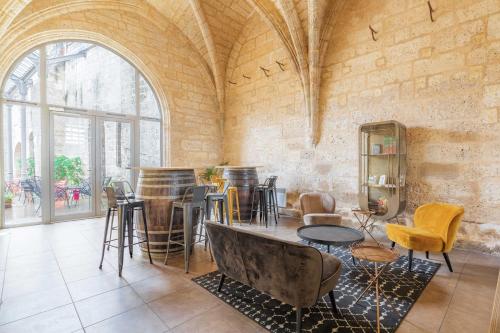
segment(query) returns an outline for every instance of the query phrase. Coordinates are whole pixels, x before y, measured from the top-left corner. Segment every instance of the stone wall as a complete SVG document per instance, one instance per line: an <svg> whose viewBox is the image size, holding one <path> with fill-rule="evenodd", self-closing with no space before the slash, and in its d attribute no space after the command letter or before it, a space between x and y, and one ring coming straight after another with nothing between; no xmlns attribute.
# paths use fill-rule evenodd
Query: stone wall
<svg viewBox="0 0 500 333"><path fill-rule="evenodd" d="M226 86L226 102L224 156L232 164L263 164L262 175L275 174L279 176L279 186L286 187L291 194L312 190L331 191L337 199L340 209L346 211L357 204L358 158L358 126L363 123L394 119L408 127L408 216L418 205L436 200L464 205L466 212L460 235L462 244L500 253L500 223L497 216L500 211L500 122L500 2L496 0L433 0L435 22L431 22L426 1L401 0L373 1L351 0L339 15L322 71L320 130L320 141L314 148L306 145L306 120L301 83L289 57L275 33L256 15L250 19L231 52L227 73L228 79L238 84ZM282 72L275 64L275 59L287 63L286 71ZM266 78L258 66L272 68L271 76ZM373 41L368 28L370 24L377 32L377 42ZM249 75L251 79L242 78L242 74ZM291 195L292 204L297 195Z"/></svg>

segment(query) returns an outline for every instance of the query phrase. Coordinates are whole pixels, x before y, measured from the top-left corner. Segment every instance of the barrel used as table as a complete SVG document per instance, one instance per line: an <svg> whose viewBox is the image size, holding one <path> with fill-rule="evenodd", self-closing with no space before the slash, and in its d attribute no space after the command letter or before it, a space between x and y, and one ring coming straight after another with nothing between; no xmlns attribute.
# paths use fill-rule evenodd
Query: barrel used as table
<svg viewBox="0 0 500 333"><path fill-rule="evenodd" d="M171 216L172 203L182 199L186 189L196 184L194 168L140 168L139 176L136 191L136 198L144 200L145 204L149 239L151 253L158 255L166 253ZM174 216L174 222L172 239L182 237L182 210L177 210ZM138 237L145 237L142 223L137 223L136 225ZM172 244L169 251L178 251L183 250L181 246ZM141 249L147 251L145 244L141 244Z"/></svg>
<svg viewBox="0 0 500 333"><path fill-rule="evenodd" d="M242 220L251 220L251 212L252 198L255 185L258 185L259 181L257 171L255 166L223 166L224 170L223 177L229 181L231 185L237 187L238 193L240 216Z"/></svg>

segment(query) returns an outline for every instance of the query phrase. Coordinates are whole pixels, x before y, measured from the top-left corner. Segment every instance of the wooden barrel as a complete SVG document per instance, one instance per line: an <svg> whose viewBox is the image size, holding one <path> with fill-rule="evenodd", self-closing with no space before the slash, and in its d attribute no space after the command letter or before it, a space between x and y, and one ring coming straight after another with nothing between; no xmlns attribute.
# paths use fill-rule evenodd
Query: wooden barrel
<svg viewBox="0 0 500 333"><path fill-rule="evenodd" d="M237 187L238 191L238 195L240 210L240 216L242 220L251 220L251 213L252 197L255 185L259 183L256 167L225 167L224 170L223 177L229 181L231 185Z"/></svg>
<svg viewBox="0 0 500 333"><path fill-rule="evenodd" d="M168 237L171 216L172 202L181 200L187 188L196 185L194 169L170 168L141 168L138 180L136 192L136 198L145 201L146 213L151 254L162 254L166 253ZM174 215L174 221L173 230L172 240L178 239L182 239L183 235L182 228L182 212L179 208ZM144 230L141 216L136 223L137 232L139 237L144 237ZM169 251L178 251L183 250L181 246L172 244ZM141 250L146 251L146 244L142 243Z"/></svg>

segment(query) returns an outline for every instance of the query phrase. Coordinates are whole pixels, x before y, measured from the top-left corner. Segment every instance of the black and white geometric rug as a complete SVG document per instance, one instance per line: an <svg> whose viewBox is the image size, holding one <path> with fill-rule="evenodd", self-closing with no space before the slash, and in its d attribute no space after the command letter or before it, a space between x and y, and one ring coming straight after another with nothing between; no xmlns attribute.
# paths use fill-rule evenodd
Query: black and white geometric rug
<svg viewBox="0 0 500 333"><path fill-rule="evenodd" d="M376 312L375 289L371 288L358 303L354 304L356 299L368 284L369 278L361 267L353 265L349 248L343 247L331 247L331 252L343 261L342 273L334 292L337 306L342 314L336 316L332 313L330 303L327 295L313 307L303 310L302 332L320 333L343 332L376 332ZM401 322L439 268L440 264L431 261L414 258L412 272L408 272L407 268L408 260L407 256L401 256L396 262L391 263L379 280L385 295L380 298L381 332L395 332ZM221 292L216 292L220 275L217 271L192 279L198 284L271 332L295 332L295 310L291 305L285 304L269 296L229 278L225 281ZM314 245L320 250L326 252L326 246Z"/></svg>

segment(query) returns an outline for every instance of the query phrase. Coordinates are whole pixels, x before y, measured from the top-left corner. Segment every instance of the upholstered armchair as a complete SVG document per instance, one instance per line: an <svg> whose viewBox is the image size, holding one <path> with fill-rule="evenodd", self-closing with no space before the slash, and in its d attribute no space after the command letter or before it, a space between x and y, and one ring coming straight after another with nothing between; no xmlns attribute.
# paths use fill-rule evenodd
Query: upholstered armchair
<svg viewBox="0 0 500 333"><path fill-rule="evenodd" d="M443 203L430 203L417 208L414 217L414 227L410 227L393 224L388 224L386 230L388 238L393 242L392 247L396 244L408 249L409 263L408 268L411 272L413 251L425 251L427 259L429 256L429 252L442 252L450 272L453 272L452 266L447 253L452 250L464 211L464 207Z"/></svg>
<svg viewBox="0 0 500 333"><path fill-rule="evenodd" d="M221 274L218 291L221 291L226 276L267 294L285 303L292 305L296 308L296 332L301 331L302 308L311 307L324 295L328 293L332 307L332 311L337 314L337 310L333 291L339 279L342 265L338 258L330 254L321 252L313 247L298 243L279 239L269 236L216 223L207 222L206 226L215 261Z"/></svg>
<svg viewBox="0 0 500 333"><path fill-rule="evenodd" d="M317 192L312 192L308 193L302 193L299 198L300 204L303 214L304 225L323 224L329 224L340 225L342 220L341 215L335 213L336 204L334 197L327 193Z"/></svg>

